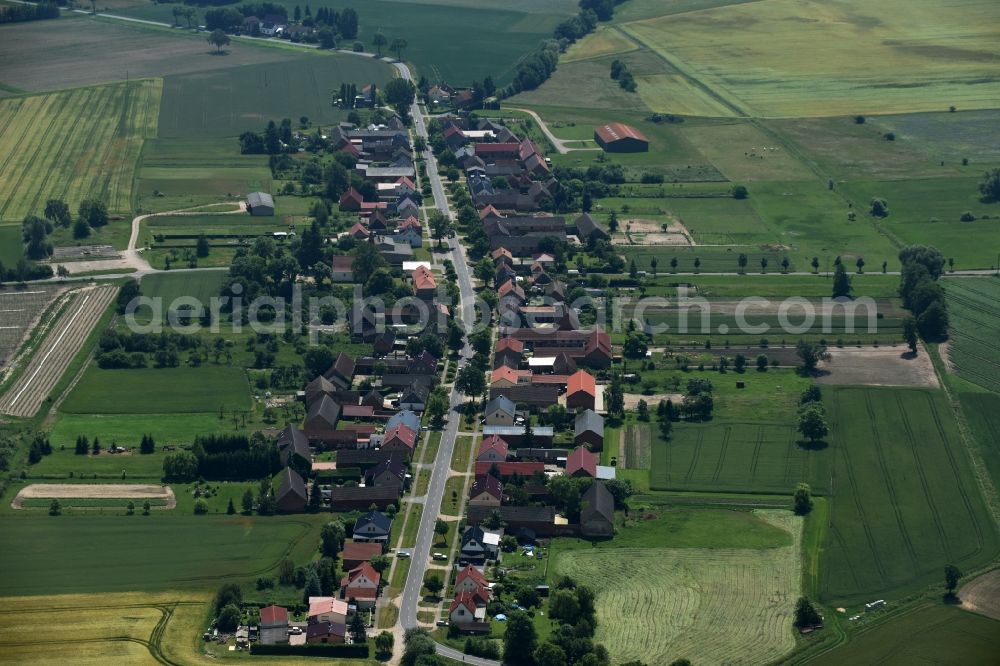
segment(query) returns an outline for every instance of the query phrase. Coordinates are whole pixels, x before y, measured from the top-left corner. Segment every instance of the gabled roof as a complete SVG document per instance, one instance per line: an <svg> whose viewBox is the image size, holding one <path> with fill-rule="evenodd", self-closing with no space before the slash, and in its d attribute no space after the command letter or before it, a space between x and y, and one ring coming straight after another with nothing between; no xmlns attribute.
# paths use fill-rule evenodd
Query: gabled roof
<svg viewBox="0 0 1000 666"><path fill-rule="evenodd" d="M587 409L577 414L574 427L576 437L586 432L595 432L603 437L604 429L604 418L591 409Z"/></svg>
<svg viewBox="0 0 1000 666"><path fill-rule="evenodd" d="M370 563L366 561L354 568L350 570L344 578L342 584L348 587L355 584L358 578L363 576L368 578L374 586L377 586L380 580L380 575L373 567Z"/></svg>
<svg viewBox="0 0 1000 666"><path fill-rule="evenodd" d="M566 474L572 476L582 471L592 478L596 478L597 470L598 457L583 446L574 449L567 458L566 469Z"/></svg>
<svg viewBox="0 0 1000 666"><path fill-rule="evenodd" d="M288 623L288 613L286 608L273 605L260 608L260 617L261 625L266 626L280 625Z"/></svg>
<svg viewBox="0 0 1000 666"><path fill-rule="evenodd" d="M430 392L430 388L427 382L416 379L405 388L401 395L400 403L424 403L428 397Z"/></svg>
<svg viewBox="0 0 1000 666"><path fill-rule="evenodd" d="M436 289L436 281L431 271L422 265L413 271L411 275L414 287L417 290L432 290Z"/></svg>
<svg viewBox="0 0 1000 666"><path fill-rule="evenodd" d="M406 474L406 467L402 460L398 457L391 457L368 469L365 473L365 477L366 481L387 473L397 480L402 484L405 480Z"/></svg>
<svg viewBox="0 0 1000 666"><path fill-rule="evenodd" d="M614 498L601 481L595 481L585 492L582 497L581 510L581 523L596 516L600 517L613 524L614 519Z"/></svg>
<svg viewBox="0 0 1000 666"><path fill-rule="evenodd" d="M336 360L324 375L326 377L332 381L340 380L339 384L349 385L354 374L355 370L355 362L353 358L344 352L340 352Z"/></svg>
<svg viewBox="0 0 1000 666"><path fill-rule="evenodd" d="M387 430L401 424L414 431L418 430L420 426L420 417L410 410L403 410L393 415L388 421L386 425Z"/></svg>
<svg viewBox="0 0 1000 666"><path fill-rule="evenodd" d="M310 406L304 423L307 429L316 427L334 429L340 414L340 406L329 395L323 394L317 399Z"/></svg>
<svg viewBox="0 0 1000 666"><path fill-rule="evenodd" d="M354 528L355 532L359 530L367 524L372 524L381 531L387 533L391 530L392 520L389 516L378 511L369 511L357 519Z"/></svg>
<svg viewBox="0 0 1000 666"><path fill-rule="evenodd" d="M362 194L352 186L342 195L339 201L341 206L348 202L355 201L358 205L365 201Z"/></svg>
<svg viewBox="0 0 1000 666"><path fill-rule="evenodd" d="M474 616L476 611L476 605L475 600L471 592L463 590L452 601L449 608L449 615L459 608L464 607L472 617Z"/></svg>
<svg viewBox="0 0 1000 666"><path fill-rule="evenodd" d="M312 459L307 436L300 430L292 424L288 424L279 434L277 438L276 443L279 452L283 463L287 464L292 453L296 454L308 461Z"/></svg>
<svg viewBox="0 0 1000 666"><path fill-rule="evenodd" d="M350 272L352 269L354 258L349 255L338 255L333 257L331 261L332 270L335 272ZM360 223L356 226L360 227Z"/></svg>
<svg viewBox="0 0 1000 666"><path fill-rule="evenodd" d="M521 354L524 350L524 344L522 341L509 337L498 339L494 351L498 353L502 351L509 350Z"/></svg>
<svg viewBox="0 0 1000 666"><path fill-rule="evenodd" d="M574 222L577 232L577 236L581 238L588 238L593 235L599 238L608 238L609 236L606 230L588 213L582 213Z"/></svg>
<svg viewBox="0 0 1000 666"><path fill-rule="evenodd" d="M307 491L303 480L301 476L291 468L286 467L281 474L281 482L276 497L278 500L291 494L304 500L307 498Z"/></svg>
<svg viewBox="0 0 1000 666"><path fill-rule="evenodd" d="M513 281L507 281L498 290L498 297L503 298L509 296L513 296L523 301L526 297L523 289Z"/></svg>
<svg viewBox="0 0 1000 666"><path fill-rule="evenodd" d="M492 435L483 439L480 444L478 451L477 458L480 457L489 451L494 450L503 458L507 457L509 449L508 442L497 435Z"/></svg>
<svg viewBox="0 0 1000 666"><path fill-rule="evenodd" d="M499 479L488 474L480 476L477 476L474 481L470 490L470 497L475 497L485 493L499 500L502 496L502 485Z"/></svg>
<svg viewBox="0 0 1000 666"><path fill-rule="evenodd" d="M487 155L485 156L500 154L517 154L519 150L519 143L475 143L475 151L477 155Z"/></svg>
<svg viewBox="0 0 1000 666"><path fill-rule="evenodd" d="M471 578L476 585L480 587L487 587L487 582L485 576L474 566L470 564L458 572L455 581L456 588L460 584L467 578Z"/></svg>
<svg viewBox="0 0 1000 666"><path fill-rule="evenodd" d="M585 353L588 355L592 353L597 352L610 358L612 357L612 348L610 336L607 332L596 328L589 336L585 345Z"/></svg>
<svg viewBox="0 0 1000 666"><path fill-rule="evenodd" d="M308 618L327 613L332 613L346 616L348 612L348 605L346 601L332 597L324 597L310 597L309 601ZM379 544L356 544L358 545L373 545L380 549L382 548ZM355 544L346 544L350 546Z"/></svg>
<svg viewBox="0 0 1000 666"><path fill-rule="evenodd" d="M578 392L584 392L592 396L596 396L596 381L592 375L583 370L579 370L570 376L567 382L567 395L571 395Z"/></svg>
<svg viewBox="0 0 1000 666"><path fill-rule="evenodd" d="M504 365L493 370L491 376L491 384L494 384L505 381L515 384L519 383L519 378L523 376L527 376L530 372L516 370Z"/></svg>
<svg viewBox="0 0 1000 666"><path fill-rule="evenodd" d="M368 561L382 553L382 544L375 542L355 542L351 541L344 544L343 551L341 555L343 561Z"/></svg>
<svg viewBox="0 0 1000 666"><path fill-rule="evenodd" d="M338 390L336 386L325 377L320 375L306 385L304 391L306 402L309 406L317 399L324 394L330 396L334 395Z"/></svg>
<svg viewBox="0 0 1000 666"><path fill-rule="evenodd" d="M423 228L418 218L414 216L410 216L401 222L399 226L400 230L411 227L413 227L419 231Z"/></svg>
<svg viewBox="0 0 1000 666"><path fill-rule="evenodd" d="M649 143L648 140L640 131L633 127L617 122L613 122L606 125L595 128L595 132L604 142L608 143L622 139L630 138Z"/></svg>
<svg viewBox="0 0 1000 666"><path fill-rule="evenodd" d="M516 411L515 403L505 396L498 396L488 402L485 409L485 413L487 416L496 412L502 412L507 414L514 415Z"/></svg>
<svg viewBox="0 0 1000 666"><path fill-rule="evenodd" d="M495 466L498 474L503 479L516 475L523 477L531 477L537 473L544 473L544 462L518 461L512 462L500 461L502 462L480 461L476 461L474 470L477 475L491 474Z"/></svg>
<svg viewBox="0 0 1000 666"><path fill-rule="evenodd" d="M408 427L402 424L397 424L386 431L383 438L383 443L387 442L392 439L397 439L402 442L411 450L415 447L416 433Z"/></svg>
<svg viewBox="0 0 1000 666"><path fill-rule="evenodd" d="M491 204L488 204L480 210L479 214L480 220L484 220L490 217L502 218L503 216L498 209Z"/></svg>

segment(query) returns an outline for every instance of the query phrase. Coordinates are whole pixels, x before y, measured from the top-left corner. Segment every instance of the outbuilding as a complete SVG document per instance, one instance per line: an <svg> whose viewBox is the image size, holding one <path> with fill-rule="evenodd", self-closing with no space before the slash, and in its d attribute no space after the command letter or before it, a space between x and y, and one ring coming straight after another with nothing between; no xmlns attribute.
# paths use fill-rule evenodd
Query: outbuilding
<svg viewBox="0 0 1000 666"><path fill-rule="evenodd" d="M603 126L595 127L594 138L598 145L607 152L645 152L649 150L649 141L638 129L618 122L613 122Z"/></svg>
<svg viewBox="0 0 1000 666"><path fill-rule="evenodd" d="M247 206L252 216L273 216L275 212L274 200L270 194L263 192L251 192L247 198Z"/></svg>

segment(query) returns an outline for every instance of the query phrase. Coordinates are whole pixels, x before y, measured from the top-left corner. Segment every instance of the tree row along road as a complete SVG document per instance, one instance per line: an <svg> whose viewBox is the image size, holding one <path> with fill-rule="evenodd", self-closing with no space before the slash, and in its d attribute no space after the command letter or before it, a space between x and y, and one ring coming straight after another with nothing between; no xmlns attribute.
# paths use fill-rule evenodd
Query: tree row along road
<svg viewBox="0 0 1000 666"><path fill-rule="evenodd" d="M403 590L399 620L400 627L405 630L419 626L416 615L423 581L430 555L435 525L444 495L445 483L448 477L460 421L460 410L464 402L464 395L454 387L450 397L451 415L442 434L436 458L433 462L431 476L421 517L411 563ZM456 236L448 241L460 292L462 324L467 335L471 333L475 319L475 295L464 249ZM446 194L433 153L429 146L423 154L436 208L450 219L453 219ZM499 666L500 662L464 655L460 652L439 643L436 650L442 656L480 666ZM429 140L426 122L418 105L415 101L410 110L417 136ZM467 341L460 353L458 364L459 371L473 354ZM411 72L403 62L394 63L402 78L412 81Z"/></svg>
<svg viewBox="0 0 1000 666"><path fill-rule="evenodd" d="M80 289L69 307L60 317L55 327L50 331L32 357L23 373L0 400L0 412L21 417L30 417L35 414L49 395L117 293L117 286L107 285Z"/></svg>

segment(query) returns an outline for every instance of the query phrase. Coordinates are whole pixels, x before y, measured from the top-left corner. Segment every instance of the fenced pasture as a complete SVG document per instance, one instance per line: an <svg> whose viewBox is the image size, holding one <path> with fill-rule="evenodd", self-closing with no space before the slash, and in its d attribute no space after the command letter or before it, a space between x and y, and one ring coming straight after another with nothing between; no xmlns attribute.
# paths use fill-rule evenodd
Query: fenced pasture
<svg viewBox="0 0 1000 666"><path fill-rule="evenodd" d="M616 663L640 658L647 663L665 663L686 655L706 664L756 664L777 660L796 646L791 629L792 610L801 585L801 520L781 511L760 511L755 515L792 533L792 546L758 549L648 548L614 548L577 550L559 553L554 563L557 573L568 575L597 591L596 606L599 621L596 640L606 645ZM629 575L617 577L614 585L607 585L608 572L620 570L622 561L628 562Z"/></svg>
<svg viewBox="0 0 1000 666"><path fill-rule="evenodd" d="M359 89L373 82L381 89L393 76L393 68L383 61L336 53L318 52L299 55L295 59L268 63L226 67L220 66L212 71L169 76L164 79L164 94L159 121L161 138L193 138L236 137L244 131L263 132L268 122L291 118L296 127L301 116L307 116L313 124L331 124L345 120L347 112L331 105L331 96L341 83L355 83ZM262 49L240 44L240 49ZM238 146L234 146L233 155L239 156Z"/></svg>
<svg viewBox="0 0 1000 666"><path fill-rule="evenodd" d="M984 75L996 55L991 29L999 17L997 7L968 0L956 0L945 5L927 1L892 0L874 5L856 0L835 5L803 5L792 0L780 0L764 4L748 3L623 23L621 28L676 69L705 86L734 109L752 116L822 116L872 112L940 111L952 104L968 110L995 107L1000 90L994 77ZM684 86L668 91L683 100L691 95ZM656 111L673 111L669 105Z"/></svg>
<svg viewBox="0 0 1000 666"><path fill-rule="evenodd" d="M877 663L889 666L905 666L916 663L954 663L985 664L994 662L1000 650L1000 622L972 614L952 606L927 605L876 626L855 637L851 641L807 662L819 666L837 666L850 663Z"/></svg>
<svg viewBox="0 0 1000 666"><path fill-rule="evenodd" d="M0 99L0 127L5 128L0 138L0 219L19 220L29 213L41 215L48 198L64 199L74 211L82 199L100 199L106 203L110 212L131 212L132 185L143 140L155 134L161 87L156 79L89 88L80 88L56 94Z"/></svg>
<svg viewBox="0 0 1000 666"><path fill-rule="evenodd" d="M78 414L161 414L218 413L221 409L228 413L235 409L245 410L250 408L249 388L245 373L240 367L216 366L107 370L91 365L62 405L62 412Z"/></svg>
<svg viewBox="0 0 1000 666"><path fill-rule="evenodd" d="M955 421L942 394L928 390L824 387L824 400L832 430L825 456L828 464L818 471L819 478L827 482L832 499L830 525L822 553L821 592L824 601L845 605L891 596L940 581L942 568L949 562L969 571L995 558L1000 542L973 477Z"/></svg>
<svg viewBox="0 0 1000 666"><path fill-rule="evenodd" d="M947 346L947 356L959 376L992 391L1000 391L1000 341L995 333L1000 327L1000 281L994 278L957 278L944 280L949 309L950 326L949 331L950 340Z"/></svg>

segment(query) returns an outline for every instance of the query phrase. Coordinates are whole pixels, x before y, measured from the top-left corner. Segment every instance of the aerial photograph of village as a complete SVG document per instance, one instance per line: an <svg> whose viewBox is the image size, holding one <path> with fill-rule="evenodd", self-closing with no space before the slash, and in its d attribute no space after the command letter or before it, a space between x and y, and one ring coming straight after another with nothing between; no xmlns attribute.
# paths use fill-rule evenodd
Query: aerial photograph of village
<svg viewBox="0 0 1000 666"><path fill-rule="evenodd" d="M931 665L1000 666L1000 1L979 0L0 0L0 665L303 666L604 666Z"/></svg>

